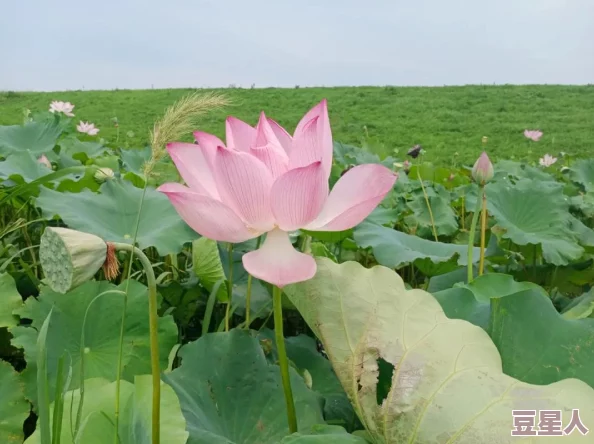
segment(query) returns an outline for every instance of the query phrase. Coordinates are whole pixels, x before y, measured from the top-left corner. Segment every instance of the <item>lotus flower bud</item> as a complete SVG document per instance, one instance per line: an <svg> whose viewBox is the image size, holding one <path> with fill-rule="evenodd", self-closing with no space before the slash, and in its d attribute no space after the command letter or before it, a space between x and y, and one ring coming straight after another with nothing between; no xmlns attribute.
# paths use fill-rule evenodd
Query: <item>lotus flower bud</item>
<svg viewBox="0 0 594 444"><path fill-rule="evenodd" d="M492 164L486 152L483 152L472 168L472 176L476 183L483 185L488 182L493 178L494 174L494 169Z"/></svg>
<svg viewBox="0 0 594 444"><path fill-rule="evenodd" d="M109 180L114 178L114 173L112 169L107 167L102 167L97 170L94 176L97 181L102 182Z"/></svg>
<svg viewBox="0 0 594 444"><path fill-rule="evenodd" d="M484 145L486 145L488 141L488 137L487 136L483 136L482 139L483 146Z"/></svg>
<svg viewBox="0 0 594 444"><path fill-rule="evenodd" d="M41 238L39 254L41 264L50 288L59 293L65 293L91 279L104 264L107 258L108 247L105 241L94 235L70 229L54 227L47 227Z"/></svg>
<svg viewBox="0 0 594 444"><path fill-rule="evenodd" d="M52 169L52 165L48 158L45 155L41 155L38 159L38 163L42 164L47 167L47 168Z"/></svg>

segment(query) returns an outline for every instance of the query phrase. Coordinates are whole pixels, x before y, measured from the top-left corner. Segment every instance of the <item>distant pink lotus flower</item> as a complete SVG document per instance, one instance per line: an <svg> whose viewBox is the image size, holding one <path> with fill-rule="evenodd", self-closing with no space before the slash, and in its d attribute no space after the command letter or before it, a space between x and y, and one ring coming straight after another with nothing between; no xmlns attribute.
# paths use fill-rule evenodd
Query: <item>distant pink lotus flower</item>
<svg viewBox="0 0 594 444"><path fill-rule="evenodd" d="M42 164L49 168L50 169L52 169L52 165L48 158L45 155L41 155L38 159L38 163Z"/></svg>
<svg viewBox="0 0 594 444"><path fill-rule="evenodd" d="M340 178L330 193L328 181L332 167L333 144L326 99L302 117L292 137L277 123L261 113L259 121L255 128L236 118L230 116L226 122L226 145L214 135L198 131L193 134L198 144L170 143L166 148L187 186L176 183L165 183L157 189L166 194L181 217L198 233L213 240L237 243L268 233L262 247L243 256L243 264L246 270L255 277L281 287L312 278L316 272L316 263L312 257L296 251L291 244L289 233L298 229L322 231L342 231L353 227L365 219L393 187L396 177L390 169L378 164L366 164L353 167Z"/></svg>
<svg viewBox="0 0 594 444"><path fill-rule="evenodd" d="M96 135L99 131L99 129L95 127L95 125L91 123L80 121L80 124L76 127L79 132L84 133L85 133L92 136Z"/></svg>
<svg viewBox="0 0 594 444"><path fill-rule="evenodd" d="M532 140L536 142L541 138L543 134L541 131L537 130L525 130L524 133L525 137Z"/></svg>
<svg viewBox="0 0 594 444"><path fill-rule="evenodd" d="M52 101L50 105L49 111L53 113L58 112L64 113L66 115L73 118L74 114L72 112L75 106L69 102L57 101Z"/></svg>
<svg viewBox="0 0 594 444"><path fill-rule="evenodd" d="M539 164L544 167L548 167L552 165L557 162L558 159L548 154L546 154L543 156L544 157L539 159Z"/></svg>

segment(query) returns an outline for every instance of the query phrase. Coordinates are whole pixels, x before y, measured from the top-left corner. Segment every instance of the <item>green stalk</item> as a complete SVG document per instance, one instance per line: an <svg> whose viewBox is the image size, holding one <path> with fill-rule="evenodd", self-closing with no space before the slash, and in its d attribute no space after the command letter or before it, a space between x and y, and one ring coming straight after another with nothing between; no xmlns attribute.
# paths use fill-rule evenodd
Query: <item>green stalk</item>
<svg viewBox="0 0 594 444"><path fill-rule="evenodd" d="M297 432L297 421L291 386L288 361L286 353L283 330L282 297L281 289L273 285L273 308L274 314L275 336L282 382L286 403L289 430L291 434Z"/></svg>
<svg viewBox="0 0 594 444"><path fill-rule="evenodd" d="M115 407L114 412L114 444L119 444L119 437L118 433L119 427L120 401L121 382L123 367L123 347L128 296L129 286L133 260L133 251L127 261L127 267L124 271L127 277L125 292L123 299L122 318L120 328L119 346L117 366L116 385ZM141 214L148 184L148 179L147 177L139 204L135 229L134 237L131 245L136 245L136 241L138 232Z"/></svg>
<svg viewBox="0 0 594 444"><path fill-rule="evenodd" d="M253 279L251 274L248 274L247 286L246 295L246 307L245 328L249 330L250 322L250 317L251 299L252 279ZM256 250L259 249L262 237L261 236L257 238Z"/></svg>
<svg viewBox="0 0 594 444"><path fill-rule="evenodd" d="M480 252L479 270L478 273L480 277L484 271L485 251L486 232L487 218L487 205L486 194L484 184L481 188L482 199L481 224Z"/></svg>
<svg viewBox="0 0 594 444"><path fill-rule="evenodd" d="M47 333L51 317L53 312L53 307L43 323L38 336L36 344L37 360L37 380L38 414L38 427L40 431L40 440L41 444L50 444L52 439L50 423L50 412L49 389L49 384L47 372L47 346L46 348Z"/></svg>
<svg viewBox="0 0 594 444"><path fill-rule="evenodd" d="M151 359L152 381L153 385L152 390L152 444L159 444L160 440L160 372L159 358L158 335L158 308L157 291L155 275L150 261L146 255L138 248L130 244L113 242L116 250L129 252L138 258L145 272L147 277L149 304L149 317L150 339Z"/></svg>
<svg viewBox="0 0 594 444"><path fill-rule="evenodd" d="M436 243L437 241L438 243L438 238L435 223L433 214L428 195L424 186L424 184L420 174L420 162L417 166L417 176L421 186L424 196L427 207L429 212L433 235Z"/></svg>
<svg viewBox="0 0 594 444"><path fill-rule="evenodd" d="M225 321L225 331L228 332L229 330L230 319L229 319L231 315L230 311L232 303L233 289L233 244L229 242L228 247L228 267L229 269L227 283L228 296L228 300L226 308Z"/></svg>
<svg viewBox="0 0 594 444"><path fill-rule="evenodd" d="M80 354L80 368L79 372L80 374L79 391L80 395L74 429L72 429L72 416L71 419L71 433L74 441L74 437L78 435L80 428L85 396L85 333L87 322L91 307L98 299L107 294L119 294L125 297L126 293L119 290L108 290L101 293L91 300L84 314L81 332L79 352Z"/></svg>
<svg viewBox="0 0 594 444"><path fill-rule="evenodd" d="M481 197L480 199L480 192L477 196L477 201L475 210L473 214L469 235L468 245L467 276L468 283L472 282L473 278L473 251L476 228L478 221L478 217L481 210L482 202Z"/></svg>

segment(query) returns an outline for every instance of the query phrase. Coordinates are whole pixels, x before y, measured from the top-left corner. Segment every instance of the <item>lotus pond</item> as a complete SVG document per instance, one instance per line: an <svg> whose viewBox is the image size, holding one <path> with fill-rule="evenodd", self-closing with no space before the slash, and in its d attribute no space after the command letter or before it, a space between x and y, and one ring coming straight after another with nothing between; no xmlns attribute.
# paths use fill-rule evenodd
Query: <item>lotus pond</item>
<svg viewBox="0 0 594 444"><path fill-rule="evenodd" d="M488 135L477 134L476 164L443 166L424 162L422 145L390 157L332 139L332 102L313 103L291 134L263 112L255 128L233 117L220 122L225 141L201 131L200 120L227 104L223 96L193 94L171 105L155 124L147 147L125 148L101 138L101 128L77 118L74 104L53 101L48 109L25 114L22 125L0 126L0 442L8 444L303 444L498 443L547 441L591 442L594 412L594 159L544 152L539 163L491 162ZM526 129L524 140L536 150L544 129ZM192 133L196 143L180 143Z"/></svg>

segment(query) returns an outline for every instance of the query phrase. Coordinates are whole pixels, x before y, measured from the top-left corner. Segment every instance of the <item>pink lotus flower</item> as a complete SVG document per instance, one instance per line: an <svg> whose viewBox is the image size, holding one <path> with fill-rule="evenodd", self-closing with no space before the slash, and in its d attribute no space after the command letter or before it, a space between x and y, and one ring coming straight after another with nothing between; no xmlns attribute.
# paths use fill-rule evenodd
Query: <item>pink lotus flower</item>
<svg viewBox="0 0 594 444"><path fill-rule="evenodd" d="M75 106L69 102L56 101L52 101L50 105L49 111L53 113L58 112L64 113L66 116L73 117L74 115L72 112Z"/></svg>
<svg viewBox="0 0 594 444"><path fill-rule="evenodd" d="M525 137L532 140L536 142L541 138L543 134L541 131L537 130L525 130L524 133Z"/></svg>
<svg viewBox="0 0 594 444"><path fill-rule="evenodd" d="M77 130L82 133L85 133L92 136L96 135L99 131L99 129L95 127L95 125L91 123L80 121L80 125L77 125Z"/></svg>
<svg viewBox="0 0 594 444"><path fill-rule="evenodd" d="M268 233L262 247L243 256L243 266L251 275L280 287L312 278L316 272L316 264L313 258L294 249L289 238L289 233L298 229L325 231L342 231L353 227L364 220L393 187L396 177L390 169L378 164L359 165L351 169L340 178L330 193L328 182L332 163L333 145L326 100L322 100L301 119L292 137L279 124L262 114L255 128L236 118L230 116L226 122L226 145L215 136L197 130L194 135L198 144L171 143L166 148L187 186L168 182L157 189L166 194L181 217L198 233L213 240L237 243Z"/></svg>
<svg viewBox="0 0 594 444"><path fill-rule="evenodd" d="M552 165L557 162L558 159L548 154L546 154L543 156L544 157L539 159L539 164L544 167L548 167Z"/></svg>
<svg viewBox="0 0 594 444"><path fill-rule="evenodd" d="M38 159L38 163L39 163L45 166L50 169L52 169L52 165L48 158L45 155L41 155Z"/></svg>

